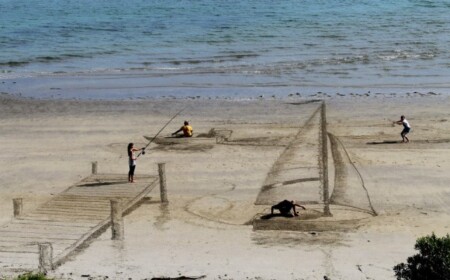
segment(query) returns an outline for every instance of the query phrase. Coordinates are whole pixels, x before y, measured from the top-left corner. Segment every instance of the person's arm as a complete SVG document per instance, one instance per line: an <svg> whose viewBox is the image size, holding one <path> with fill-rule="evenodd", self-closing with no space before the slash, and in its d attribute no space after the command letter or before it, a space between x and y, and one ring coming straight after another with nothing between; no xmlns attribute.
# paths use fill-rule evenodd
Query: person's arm
<svg viewBox="0 0 450 280"><path fill-rule="evenodd" d="M397 121L392 122L395 124L402 125L403 123L403 121L401 120Z"/></svg>
<svg viewBox="0 0 450 280"><path fill-rule="evenodd" d="M294 204L294 208L296 206L300 207L304 210L305 210L307 209L303 206L298 204Z"/></svg>
<svg viewBox="0 0 450 280"><path fill-rule="evenodd" d="M143 147L139 149L137 148L132 148L131 150L132 152L136 151L140 151L140 150L144 151L145 149L145 147ZM135 157L137 156L133 157L133 153L131 153L131 156L133 160L137 160L137 157Z"/></svg>
<svg viewBox="0 0 450 280"><path fill-rule="evenodd" d="M271 209L271 215L273 215L273 212L275 208L275 206L272 206Z"/></svg>
<svg viewBox="0 0 450 280"><path fill-rule="evenodd" d="M180 129L176 131L173 133L171 134L174 135L182 131L182 128L180 128Z"/></svg>

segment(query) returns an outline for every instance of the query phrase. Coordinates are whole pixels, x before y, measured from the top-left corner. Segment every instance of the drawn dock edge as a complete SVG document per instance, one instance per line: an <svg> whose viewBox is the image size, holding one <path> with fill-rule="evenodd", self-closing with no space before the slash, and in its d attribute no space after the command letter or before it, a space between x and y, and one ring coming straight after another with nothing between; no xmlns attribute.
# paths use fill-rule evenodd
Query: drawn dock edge
<svg viewBox="0 0 450 280"><path fill-rule="evenodd" d="M111 224L111 221L109 215L108 218L104 220L84 234L83 234L81 238L72 245L56 256L53 260L53 268L58 267L77 254L79 250L87 248L90 243L96 238L106 231ZM133 211L140 206L145 196L153 190L159 181L159 178L156 176L151 176L149 177L155 179L136 196L135 195L134 199L125 204L123 210L123 217L129 214ZM86 179L90 177L84 178Z"/></svg>

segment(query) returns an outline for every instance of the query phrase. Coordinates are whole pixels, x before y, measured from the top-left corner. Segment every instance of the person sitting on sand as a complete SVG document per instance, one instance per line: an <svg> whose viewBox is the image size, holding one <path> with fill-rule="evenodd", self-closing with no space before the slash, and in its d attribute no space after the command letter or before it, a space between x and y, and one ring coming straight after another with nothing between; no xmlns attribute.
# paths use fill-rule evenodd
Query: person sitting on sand
<svg viewBox="0 0 450 280"><path fill-rule="evenodd" d="M409 141L408 137L406 135L410 132L411 128L410 124L409 123L406 119L404 115L402 115L399 121L395 121L394 124L404 125L402 126L404 127L401 133L402 139L403 139L402 142L404 143L408 143Z"/></svg>
<svg viewBox="0 0 450 280"><path fill-rule="evenodd" d="M184 134L179 137L192 137L193 135L193 128L190 126L188 121L184 121L184 124L180 129L173 133L171 134L175 136L176 135L180 132L184 132L182 133Z"/></svg>
<svg viewBox="0 0 450 280"><path fill-rule="evenodd" d="M129 165L128 182L132 183L136 182L134 180L134 174L136 166L136 163L137 157L136 157L134 152L139 150L143 150L144 148L139 149L135 148L133 143L129 143L127 149L128 157L129 161Z"/></svg>
<svg viewBox="0 0 450 280"><path fill-rule="evenodd" d="M284 200L279 203L271 207L271 215L274 215L274 209L279 210L280 214L285 217L289 217L298 216L298 211L297 213L295 206L300 207L305 210L307 209L303 206L298 204L293 201Z"/></svg>

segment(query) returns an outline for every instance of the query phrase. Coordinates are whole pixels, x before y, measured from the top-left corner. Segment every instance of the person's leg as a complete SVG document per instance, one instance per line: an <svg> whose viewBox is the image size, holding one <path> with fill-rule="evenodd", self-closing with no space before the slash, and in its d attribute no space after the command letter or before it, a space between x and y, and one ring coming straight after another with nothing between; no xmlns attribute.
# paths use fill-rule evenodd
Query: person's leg
<svg viewBox="0 0 450 280"><path fill-rule="evenodd" d="M298 216L298 213L296 211L296 207L297 206L293 205L293 212L294 216Z"/></svg>
<svg viewBox="0 0 450 280"><path fill-rule="evenodd" d="M406 131L404 130L406 129L402 130L401 134L400 134L402 138L402 142L405 143L406 142L405 139Z"/></svg>
<svg viewBox="0 0 450 280"><path fill-rule="evenodd" d="M132 167L133 166L129 165L128 180L128 182L131 182L132 171Z"/></svg>
<svg viewBox="0 0 450 280"><path fill-rule="evenodd" d="M406 136L409 132L409 129L406 128L402 130L401 135L404 143L408 143L409 141L408 137Z"/></svg>
<svg viewBox="0 0 450 280"><path fill-rule="evenodd" d="M134 179L134 174L136 166L134 165L130 167L131 169L130 183L131 182L135 182Z"/></svg>

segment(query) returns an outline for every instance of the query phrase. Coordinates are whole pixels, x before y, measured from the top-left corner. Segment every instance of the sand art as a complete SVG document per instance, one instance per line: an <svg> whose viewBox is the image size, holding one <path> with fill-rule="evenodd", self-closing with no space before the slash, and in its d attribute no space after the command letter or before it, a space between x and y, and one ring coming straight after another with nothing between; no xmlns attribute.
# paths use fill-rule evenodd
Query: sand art
<svg viewBox="0 0 450 280"><path fill-rule="evenodd" d="M58 279L114 279L150 279L154 277L203 277L210 279L321 279L326 276L332 279L393 279L392 266L410 255L416 238L434 231L438 235L449 232L450 198L448 182L450 130L447 113L449 101L446 96L394 96L387 101L374 96L338 96L324 99L327 105L327 139L329 197L328 204L332 216L324 216L323 165L321 142L320 102L311 102L308 98L298 97L294 100L258 100L250 101L207 100L86 101L31 100L2 95L1 100L2 184L1 188L0 221L3 227L13 220L12 199L23 198L23 214L30 214L42 205L91 173L90 162L98 161L98 173L127 174L126 144L130 141L143 146L178 111L187 105L193 108L167 127L167 134L179 128L179 123L188 118L194 127L195 136L187 140L167 138L163 132L138 160L137 175L157 176L157 163L165 162L169 204L159 204L159 191L153 190L141 205L124 218L125 238L119 242L111 240L111 233L107 230L49 274ZM258 219L270 212L270 205L284 199L297 200L306 207L297 218ZM389 144L400 140L399 128L389 125L400 114L406 114L414 127L408 144ZM0 240L0 266L6 263L4 258L11 247L7 240Z"/></svg>

